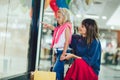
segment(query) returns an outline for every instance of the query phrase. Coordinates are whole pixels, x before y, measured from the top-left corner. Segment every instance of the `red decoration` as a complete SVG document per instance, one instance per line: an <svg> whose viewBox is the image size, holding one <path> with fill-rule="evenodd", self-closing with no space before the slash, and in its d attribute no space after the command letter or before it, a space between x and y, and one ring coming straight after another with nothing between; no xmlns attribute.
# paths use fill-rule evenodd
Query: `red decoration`
<svg viewBox="0 0 120 80"><path fill-rule="evenodd" d="M51 0L50 2L50 6L54 12L55 14L56 17L56 14L59 9L56 3L56 0Z"/></svg>

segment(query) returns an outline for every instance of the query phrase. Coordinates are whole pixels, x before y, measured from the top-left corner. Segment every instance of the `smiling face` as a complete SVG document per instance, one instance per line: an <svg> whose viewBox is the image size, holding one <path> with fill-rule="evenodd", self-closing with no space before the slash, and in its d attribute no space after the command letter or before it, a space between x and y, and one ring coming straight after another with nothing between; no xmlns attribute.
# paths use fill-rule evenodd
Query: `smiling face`
<svg viewBox="0 0 120 80"><path fill-rule="evenodd" d="M87 31L85 26L84 25L80 25L80 27L78 27L78 32L84 37L86 37L86 33Z"/></svg>
<svg viewBox="0 0 120 80"><path fill-rule="evenodd" d="M99 35L99 32L98 27L95 20L91 19L87 18L89 19L84 19L81 24L83 24L78 28L78 32L84 37L86 37L87 43L88 44L90 44L91 43L93 39L98 39Z"/></svg>
<svg viewBox="0 0 120 80"><path fill-rule="evenodd" d="M60 8L57 12L57 14L56 19L59 25L61 25L65 23L66 22L71 22L70 19L70 13L68 9L64 8Z"/></svg>
<svg viewBox="0 0 120 80"><path fill-rule="evenodd" d="M57 19L56 17L58 23L61 25L62 25L64 21L64 17L62 13L59 11L58 11L57 15Z"/></svg>

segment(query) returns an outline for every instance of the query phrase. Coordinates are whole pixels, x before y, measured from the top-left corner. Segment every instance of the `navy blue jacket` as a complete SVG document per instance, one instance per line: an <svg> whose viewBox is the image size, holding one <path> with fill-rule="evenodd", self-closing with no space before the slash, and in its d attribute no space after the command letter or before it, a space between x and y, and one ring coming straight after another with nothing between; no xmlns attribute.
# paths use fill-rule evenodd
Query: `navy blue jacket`
<svg viewBox="0 0 120 80"><path fill-rule="evenodd" d="M98 75L100 70L101 56L101 45L99 40L95 39L94 39L90 45L88 45L86 39L83 37L79 35L74 35L73 34L72 39L70 46L74 51L74 55L75 54L78 56L82 57L83 60L85 60L85 62L93 68L94 72Z"/></svg>

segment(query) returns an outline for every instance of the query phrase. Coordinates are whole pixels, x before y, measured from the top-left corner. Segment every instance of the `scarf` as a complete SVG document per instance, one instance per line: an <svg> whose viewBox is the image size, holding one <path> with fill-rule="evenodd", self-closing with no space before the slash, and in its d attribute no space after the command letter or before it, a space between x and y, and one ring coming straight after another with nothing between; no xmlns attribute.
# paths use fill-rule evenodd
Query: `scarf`
<svg viewBox="0 0 120 80"><path fill-rule="evenodd" d="M55 44L57 43L60 37L64 30L68 27L70 30L70 39L69 44L71 42L72 30L72 24L68 22L66 23L62 24L64 25L57 26L54 30L52 42L51 47L51 49L54 45Z"/></svg>

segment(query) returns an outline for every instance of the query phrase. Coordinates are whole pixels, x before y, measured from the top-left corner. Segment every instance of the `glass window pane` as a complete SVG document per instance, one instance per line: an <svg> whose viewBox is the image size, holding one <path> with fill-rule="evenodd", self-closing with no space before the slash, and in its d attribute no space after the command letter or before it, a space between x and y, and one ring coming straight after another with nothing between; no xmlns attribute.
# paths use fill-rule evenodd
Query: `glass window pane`
<svg viewBox="0 0 120 80"><path fill-rule="evenodd" d="M26 72L27 68L27 60L28 46L29 36L30 20L31 20L29 14L31 2L31 0L30 1L26 0L0 0L0 32L0 47L1 45L0 52L0 78L3 77L9 76L21 73Z"/></svg>

